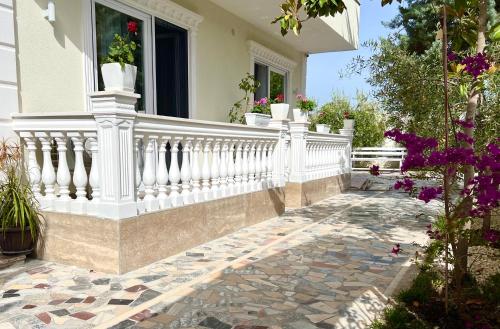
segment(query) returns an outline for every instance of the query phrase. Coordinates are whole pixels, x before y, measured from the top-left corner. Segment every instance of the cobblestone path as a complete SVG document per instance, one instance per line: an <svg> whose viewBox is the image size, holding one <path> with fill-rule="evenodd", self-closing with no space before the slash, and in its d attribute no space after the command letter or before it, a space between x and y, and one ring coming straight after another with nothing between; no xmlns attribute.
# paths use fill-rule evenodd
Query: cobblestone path
<svg viewBox="0 0 500 329"><path fill-rule="evenodd" d="M395 279L418 248L413 243L424 243L426 226L432 213L437 212L437 206L431 204L427 206L400 193L385 191L368 192L351 192L336 196L310 207L286 212L283 216L246 228L183 253L121 276L104 274L84 269L35 260L28 262L24 266L0 272L0 328L167 328L228 329L269 329L364 328L376 312L382 308ZM394 243L401 243L404 254L394 258L390 253Z"/></svg>

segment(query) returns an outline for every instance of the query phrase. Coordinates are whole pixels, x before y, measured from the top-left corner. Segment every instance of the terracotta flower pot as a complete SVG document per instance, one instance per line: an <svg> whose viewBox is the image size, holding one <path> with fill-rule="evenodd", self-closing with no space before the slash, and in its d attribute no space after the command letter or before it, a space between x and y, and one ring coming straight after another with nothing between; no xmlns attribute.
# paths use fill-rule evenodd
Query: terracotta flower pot
<svg viewBox="0 0 500 329"><path fill-rule="evenodd" d="M0 247L3 254L7 255L11 255L28 254L32 252L34 247L34 242L29 227L24 228L24 237L22 236L22 232L21 228L7 228L4 234L0 232Z"/></svg>

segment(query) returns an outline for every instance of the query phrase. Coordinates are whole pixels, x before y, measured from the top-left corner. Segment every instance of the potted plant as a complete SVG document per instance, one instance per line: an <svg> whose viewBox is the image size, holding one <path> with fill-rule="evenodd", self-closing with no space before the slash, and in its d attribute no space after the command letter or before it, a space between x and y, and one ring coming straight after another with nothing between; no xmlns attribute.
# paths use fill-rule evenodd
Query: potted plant
<svg viewBox="0 0 500 329"><path fill-rule="evenodd" d="M353 129L354 127L354 115L349 111L345 111L344 114L344 124L343 128L346 129Z"/></svg>
<svg viewBox="0 0 500 329"><path fill-rule="evenodd" d="M130 37L137 34L138 25L137 22L129 21L127 25L128 33L123 36L114 33L114 38L108 49L108 53L104 60L105 64L101 65L101 71L106 91L121 91L134 92L137 72L137 68L134 64L135 58L135 52L137 48L137 44Z"/></svg>
<svg viewBox="0 0 500 329"><path fill-rule="evenodd" d="M298 108L293 109L293 114L295 123L296 122L307 122L308 120L309 112L313 111L314 110L316 106L316 102L314 100L308 99L304 96L300 94L298 95L297 96L297 104Z"/></svg>
<svg viewBox="0 0 500 329"><path fill-rule="evenodd" d="M284 95L282 94L278 94L271 102L271 110L272 118L275 120L284 120L288 118L289 108L289 104L284 103Z"/></svg>
<svg viewBox="0 0 500 329"><path fill-rule="evenodd" d="M24 170L20 149L18 145L12 145L3 140L0 144L0 246L2 253L7 255L28 254L33 250L41 231L41 224L38 203L34 196L27 178L27 174Z"/></svg>
<svg viewBox="0 0 500 329"><path fill-rule="evenodd" d="M270 105L267 98L262 98L255 102L253 107L250 113L245 113L245 117L247 125L254 126L268 126L271 118L270 111Z"/></svg>

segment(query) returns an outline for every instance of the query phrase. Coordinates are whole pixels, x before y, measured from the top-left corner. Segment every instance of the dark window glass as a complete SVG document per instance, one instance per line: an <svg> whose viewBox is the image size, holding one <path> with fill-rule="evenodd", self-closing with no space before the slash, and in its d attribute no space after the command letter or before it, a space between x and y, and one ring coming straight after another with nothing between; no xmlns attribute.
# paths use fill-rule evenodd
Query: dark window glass
<svg viewBox="0 0 500 329"><path fill-rule="evenodd" d="M187 31L179 27L157 18L155 18L156 76L156 88L157 114L160 115L189 118L188 107L188 48Z"/></svg>
<svg viewBox="0 0 500 329"><path fill-rule="evenodd" d="M128 34L127 26L128 22L133 21L138 24L138 28L137 35L132 36L132 40L136 42L138 46L135 56L135 64L137 67L137 77L135 87L135 92L144 96L144 65L143 34L143 21L98 3L95 3L95 10L96 32L96 40L98 71L98 90L104 90L104 85L100 68L103 63L108 51L108 48L112 41L115 34L124 35ZM136 107L137 111L145 111L145 105L144 97L138 100Z"/></svg>
<svg viewBox="0 0 500 329"><path fill-rule="evenodd" d="M269 77L268 71L268 67L264 65L257 63L255 63L254 68L254 72L256 80L260 82L260 86L257 90L255 94L255 100L258 100L265 97L268 97L268 75Z"/></svg>
<svg viewBox="0 0 500 329"><path fill-rule="evenodd" d="M285 75L272 71L270 73L270 81L271 79L270 88L270 98L275 100L277 96L281 94L281 95L285 96Z"/></svg>

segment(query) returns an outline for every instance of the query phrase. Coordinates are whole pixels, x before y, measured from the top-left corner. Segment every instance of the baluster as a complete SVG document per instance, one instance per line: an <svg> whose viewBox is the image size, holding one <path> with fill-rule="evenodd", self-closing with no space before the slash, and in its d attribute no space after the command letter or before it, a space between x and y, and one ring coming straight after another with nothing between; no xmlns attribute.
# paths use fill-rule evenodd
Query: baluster
<svg viewBox="0 0 500 329"><path fill-rule="evenodd" d="M158 202L154 194L154 185L156 181L156 177L154 159L154 154L157 136L150 136L147 141L147 142L144 154L144 168L142 177L145 190L144 202L146 211L153 211L158 210L159 206Z"/></svg>
<svg viewBox="0 0 500 329"><path fill-rule="evenodd" d="M227 166L228 158L227 160L228 146L228 142L224 140L222 143L221 152L221 158L219 176L220 174L219 182L220 180L220 187L221 197L225 197L227 194L227 179L228 171Z"/></svg>
<svg viewBox="0 0 500 329"><path fill-rule="evenodd" d="M268 156L267 169L267 184L268 188L272 188L274 186L273 181L274 161L274 152L275 142L272 142L269 144L267 158Z"/></svg>
<svg viewBox="0 0 500 329"><path fill-rule="evenodd" d="M242 170L243 172L242 163L242 159L243 143L241 142L237 142L236 146L235 165L235 194L239 194L242 193Z"/></svg>
<svg viewBox="0 0 500 329"><path fill-rule="evenodd" d="M86 190L88 179L83 159L84 143L84 138L79 134L76 136L71 137L74 146L75 158L75 165L73 175L73 183L76 189L76 200L72 204L71 208L72 212L79 214L84 214L86 211L87 200L86 195Z"/></svg>
<svg viewBox="0 0 500 329"><path fill-rule="evenodd" d="M91 196L92 198L88 206L88 213L92 215L97 215L99 211L98 206L100 199L100 186L99 169L99 165L98 144L97 137L93 136L88 138L89 146L90 144L91 160L91 165L89 177L89 182L92 192Z"/></svg>
<svg viewBox="0 0 500 329"><path fill-rule="evenodd" d="M27 163L28 170L28 174L33 193L35 197L39 200L41 200L40 186L41 178L41 171L36 156L36 152L37 148L36 143L36 138L30 134L29 137L23 137L27 145L28 155L28 165Z"/></svg>
<svg viewBox="0 0 500 329"><path fill-rule="evenodd" d="M172 206L176 207L182 205L182 198L180 198L179 187L179 183L181 178L180 173L178 162L178 154L179 148L178 150L179 143L182 138L180 137L175 137L173 143L171 146L171 161L170 165L169 176L171 184L171 191L170 195L171 201Z"/></svg>
<svg viewBox="0 0 500 329"><path fill-rule="evenodd" d="M204 144L203 150L203 154L202 177L202 186L203 200L208 200L211 198L210 193L210 180L211 176L210 163L211 139L207 139Z"/></svg>
<svg viewBox="0 0 500 329"><path fill-rule="evenodd" d="M256 173L255 157L256 143L252 142L250 146L249 157L248 161L249 161L248 171L248 175L249 183L248 182L249 187L249 191L255 191L255 171Z"/></svg>
<svg viewBox="0 0 500 329"><path fill-rule="evenodd" d="M141 214L145 212L146 210L141 188L142 182L142 173L141 169L142 161L142 141L144 136L140 135L136 135L134 140L135 150L135 182L137 201L137 205L138 213Z"/></svg>
<svg viewBox="0 0 500 329"><path fill-rule="evenodd" d="M68 165L67 160L66 151L67 153L67 137L62 133L55 134L55 139L57 144L58 160L58 166L56 175L57 179L57 183L59 187L59 197L55 201L55 206L57 210L65 212L69 212L70 208L70 203L71 199L69 195L69 185L71 181L71 176Z"/></svg>
<svg viewBox="0 0 500 329"><path fill-rule="evenodd" d="M192 184L193 188L192 193L194 202L199 202L203 201L203 195L201 194L200 183L201 176L200 165L200 158L201 146L203 139L199 137L195 143L192 152L192 163L191 161L192 169Z"/></svg>
<svg viewBox="0 0 500 329"><path fill-rule="evenodd" d="M261 141L256 143L255 152L255 180L254 187L255 185L255 190L261 190L262 188L261 176L262 168L262 162L261 157L262 145Z"/></svg>
<svg viewBox="0 0 500 329"><path fill-rule="evenodd" d="M235 194L235 170L236 172L234 158L235 141L231 141L229 145L228 152L228 180L227 178L228 184L228 191L227 195L230 196Z"/></svg>
<svg viewBox="0 0 500 329"><path fill-rule="evenodd" d="M250 144L248 141L244 142L243 151L243 155L242 178L242 182L243 186L242 192L246 193L246 192L250 191L249 186L249 160Z"/></svg>
<svg viewBox="0 0 500 329"><path fill-rule="evenodd" d="M156 182L158 186L158 195L157 197L160 210L161 209L165 209L171 207L170 200L167 194L167 186L169 177L168 172L166 161L167 144L171 138L168 136L162 137L158 152L158 163L156 177Z"/></svg>
<svg viewBox="0 0 500 329"><path fill-rule="evenodd" d="M216 199L220 196L219 179L220 171L219 173L220 157L220 143L217 139L217 141L215 141L212 153L211 175L211 179L212 187L211 186L212 194L212 199Z"/></svg>
<svg viewBox="0 0 500 329"><path fill-rule="evenodd" d="M183 199L183 204L191 204L193 198L190 190L191 186L191 168L189 156L192 142L191 143L192 138L186 138L183 144L182 155L181 177L182 183L182 190L181 194Z"/></svg>
<svg viewBox="0 0 500 329"><path fill-rule="evenodd" d="M56 175L54 167L52 161L51 157L52 143L52 138L47 135L49 134L44 134L45 137L40 137L41 145L42 143L43 160L42 177L42 181L44 185L45 193L42 204L42 207L48 210L52 210L54 206L55 194L54 186L56 181Z"/></svg>
<svg viewBox="0 0 500 329"><path fill-rule="evenodd" d="M268 158L267 154L268 146L269 143L266 141L262 143L261 156L261 188L263 189L268 189L267 178Z"/></svg>

